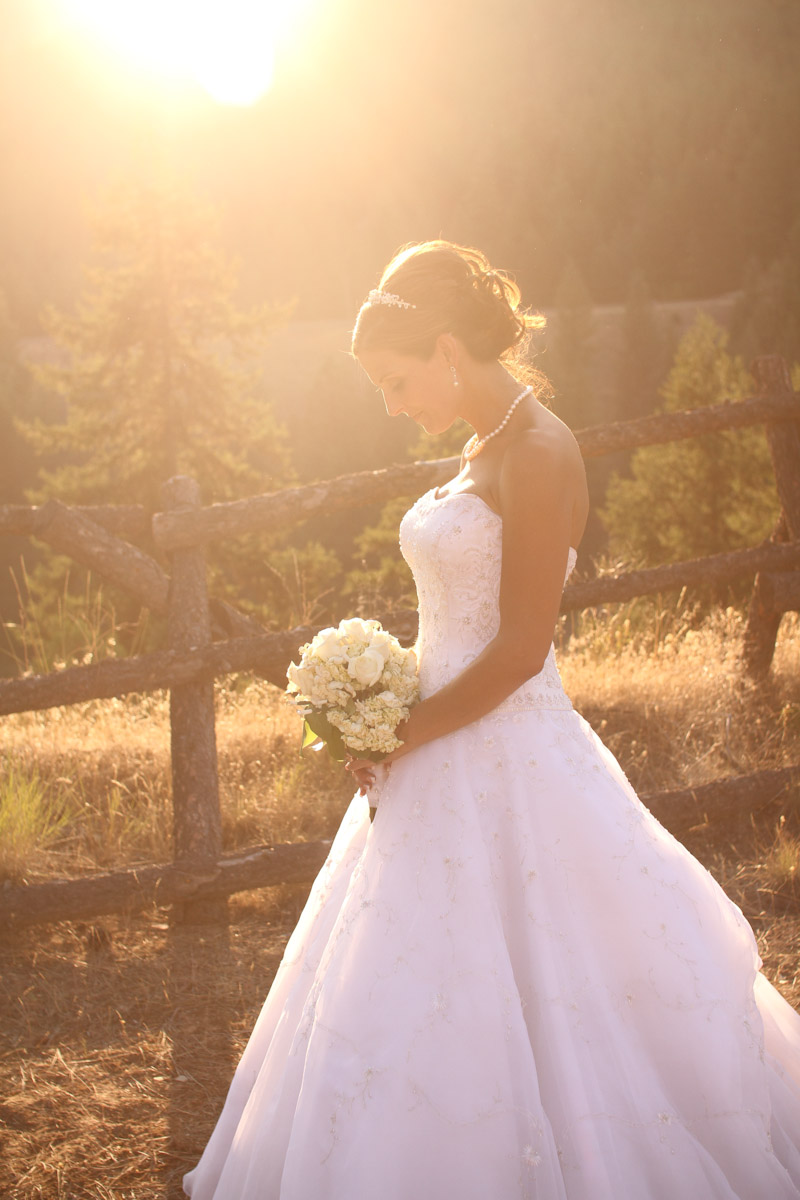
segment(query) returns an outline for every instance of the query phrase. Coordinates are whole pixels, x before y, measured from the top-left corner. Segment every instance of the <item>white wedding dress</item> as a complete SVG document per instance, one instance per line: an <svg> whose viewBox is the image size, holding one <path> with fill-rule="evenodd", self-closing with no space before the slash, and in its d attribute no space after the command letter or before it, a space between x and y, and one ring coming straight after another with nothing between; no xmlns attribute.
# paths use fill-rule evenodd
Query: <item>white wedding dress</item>
<svg viewBox="0 0 800 1200"><path fill-rule="evenodd" d="M643 808L614 758L570 705L550 651L544 670L484 718L403 758L392 767L371 825L365 798L354 797L311 893L236 1073L219 1124L184 1187L193 1200L783 1200L800 1197L800 1018L761 974L754 936L740 912L701 865ZM429 492L414 505L401 525L401 547L414 572L420 600L420 674L423 697L437 690L474 658L497 630L501 519L475 496Z"/></svg>

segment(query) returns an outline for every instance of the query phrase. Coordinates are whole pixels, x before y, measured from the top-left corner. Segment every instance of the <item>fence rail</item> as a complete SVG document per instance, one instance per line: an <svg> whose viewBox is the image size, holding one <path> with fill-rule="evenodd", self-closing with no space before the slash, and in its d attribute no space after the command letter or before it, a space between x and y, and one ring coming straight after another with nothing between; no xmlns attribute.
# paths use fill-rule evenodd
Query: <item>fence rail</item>
<svg viewBox="0 0 800 1200"><path fill-rule="evenodd" d="M458 470L459 458L452 457L428 462L408 464L379 471L368 471L263 496L212 505L203 509L156 514L153 519L153 534L156 544L163 550L236 536L247 532L276 533L297 522L355 507L385 502L400 496L412 496L442 484ZM623 450L676 441L733 428L798 421L798 400L791 392L681 412L661 414L579 430L575 435L584 458L600 457Z"/></svg>
<svg viewBox="0 0 800 1200"><path fill-rule="evenodd" d="M213 679L235 671L252 670L282 687L287 664L313 627L269 634L256 620L207 595L203 546L210 541L256 531L269 534L314 516L419 493L443 483L458 469L458 459L449 458L357 474L245 500L202 507L195 481L180 477L164 485L164 510L151 519L137 506L71 508L54 499L37 508L0 507L0 533L32 535L124 589L153 611L167 615L169 648L154 653L0 683L0 715L162 688L170 689L170 706L175 862L101 877L4 890L0 916L18 922L100 913L158 896L189 916L192 906L214 904L232 891L278 881L274 870L299 871L305 882L320 863L321 848L280 847L229 857L221 856L213 690ZM754 398L691 411L661 414L579 431L576 436L585 458L759 424L766 426L782 518L769 542L749 549L569 584L564 593L562 611L573 611L673 589L755 576L744 646L745 666L755 678L769 671L779 623L785 610L800 610L800 395L793 392L785 362L775 357L755 360L754 372L760 393ZM754 787L775 785L763 774L740 780L721 780L712 785L727 795L750 795ZM404 611L384 617L385 624L407 640L413 639L415 615ZM169 575L153 555L125 539L148 537L153 548L169 556ZM790 767L783 783L797 782L799 767Z"/></svg>
<svg viewBox="0 0 800 1200"><path fill-rule="evenodd" d="M234 638L184 650L158 651L129 658L67 668L58 672L12 680L0 680L0 716L166 688L249 670L279 687L285 686L287 668L298 648L318 631L318 626L304 626L281 632ZM634 571L627 571L565 586L560 611L572 612L711 582L722 583L763 571L771 589L772 605L782 605L782 613L796 607L800 601L800 575L792 568L800 568L800 543L768 544L755 548L712 555L703 558ZM375 615L407 645L416 637L417 615L415 610L397 610L391 613Z"/></svg>

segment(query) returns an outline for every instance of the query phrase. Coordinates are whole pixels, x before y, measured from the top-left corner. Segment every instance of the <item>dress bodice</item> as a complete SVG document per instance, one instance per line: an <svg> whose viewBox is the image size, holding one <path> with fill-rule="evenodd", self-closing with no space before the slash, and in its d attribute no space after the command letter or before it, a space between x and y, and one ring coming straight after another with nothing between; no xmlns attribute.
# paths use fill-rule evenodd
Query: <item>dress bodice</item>
<svg viewBox="0 0 800 1200"><path fill-rule="evenodd" d="M499 601L502 547L502 519L476 495L462 492L437 496L436 489L431 489L406 513L400 527L400 548L414 575L419 601L419 634L417 643L422 698L439 690L478 656L499 630ZM524 683L498 707L504 711L535 708L568 709L572 707L560 681L552 644L542 671ZM576 563L576 551L570 547L565 582Z"/></svg>

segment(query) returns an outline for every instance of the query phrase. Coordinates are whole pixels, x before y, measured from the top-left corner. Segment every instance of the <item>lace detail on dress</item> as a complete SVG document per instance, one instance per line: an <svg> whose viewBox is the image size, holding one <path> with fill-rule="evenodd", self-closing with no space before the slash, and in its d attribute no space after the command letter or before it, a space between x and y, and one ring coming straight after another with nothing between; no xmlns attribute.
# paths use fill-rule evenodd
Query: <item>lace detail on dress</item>
<svg viewBox="0 0 800 1200"><path fill-rule="evenodd" d="M437 499L434 488L420 498L406 514L400 526L400 547L415 576L419 603L419 633L417 646L420 662L420 681L423 698L439 690L475 659L496 634L499 627L499 598L502 546L502 520L477 496L456 492ZM503 702L494 712L517 712L528 709L572 709L572 705L562 686L552 644L543 668ZM565 581L574 567L577 555L571 547Z"/></svg>

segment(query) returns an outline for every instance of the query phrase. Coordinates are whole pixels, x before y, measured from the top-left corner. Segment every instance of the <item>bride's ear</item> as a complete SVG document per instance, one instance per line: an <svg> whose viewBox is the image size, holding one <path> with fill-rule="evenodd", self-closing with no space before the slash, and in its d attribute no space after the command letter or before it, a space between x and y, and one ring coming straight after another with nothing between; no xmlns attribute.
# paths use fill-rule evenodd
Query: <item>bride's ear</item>
<svg viewBox="0 0 800 1200"><path fill-rule="evenodd" d="M447 367L458 367L460 360L462 347L458 338L451 333L442 333L437 337L435 346L434 353L441 355L444 360Z"/></svg>

